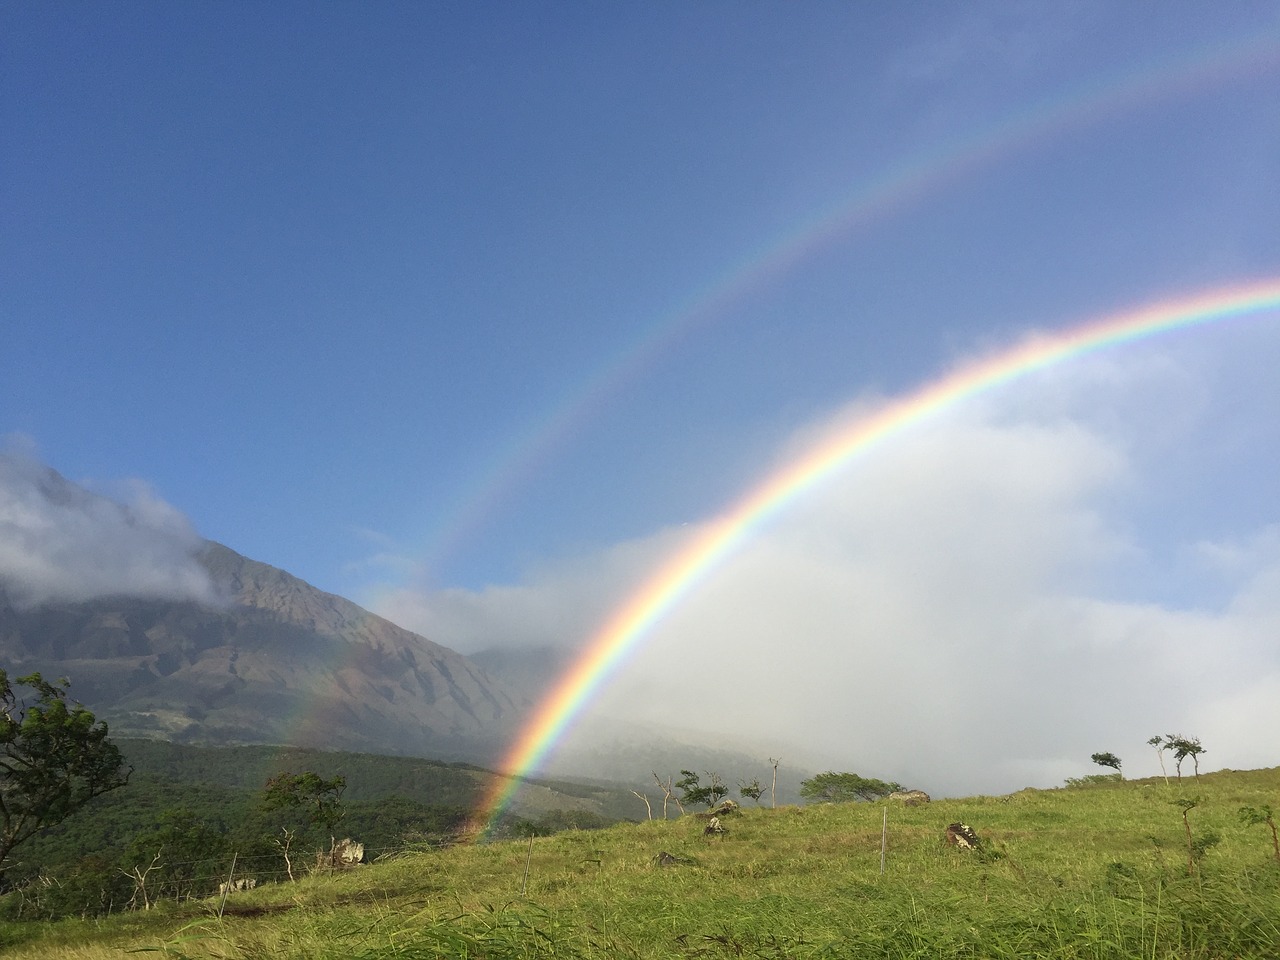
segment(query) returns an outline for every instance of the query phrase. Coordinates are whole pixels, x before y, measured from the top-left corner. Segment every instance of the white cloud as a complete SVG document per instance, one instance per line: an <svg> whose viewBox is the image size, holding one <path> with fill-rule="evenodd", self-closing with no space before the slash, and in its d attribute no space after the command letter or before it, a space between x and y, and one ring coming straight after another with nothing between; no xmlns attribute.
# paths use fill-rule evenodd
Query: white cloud
<svg viewBox="0 0 1280 960"><path fill-rule="evenodd" d="M1093 772L1089 754L1106 749L1121 755L1131 776L1159 772L1147 738L1172 731L1202 738L1215 767L1274 764L1280 657L1274 641L1280 621L1280 536L1273 527L1219 541L1167 542L1160 515L1149 525L1132 520L1132 506L1167 484L1169 463L1188 463L1201 433L1218 429L1211 393L1187 368L1166 358L1131 366L1127 386L1108 357L1012 387L893 436L784 512L647 632L590 709L590 716L723 732L758 743L763 754L797 743L833 767L900 780L942 794L1011 790ZM422 630L445 644L586 644L611 612L700 529L663 532L506 587L482 591L402 592L381 613L413 611ZM1213 590L1184 592L1176 601L1145 587L1186 566L1188 555L1212 571ZM571 736L577 746L590 740L593 723L579 722ZM1199 466L1212 496L1212 464Z"/></svg>
<svg viewBox="0 0 1280 960"><path fill-rule="evenodd" d="M576 558L533 570L520 585L493 585L478 591L459 589L428 590L400 587L384 589L365 599L367 607L400 625L466 654L498 646L536 647L573 645L575 639L588 638L616 605L622 602L639 577L659 563L692 533L686 529L669 530L640 541L615 545L597 555Z"/></svg>
<svg viewBox="0 0 1280 960"><path fill-rule="evenodd" d="M25 607L60 601L82 601L102 596L116 595L212 601L213 591L207 573L194 557L203 542L184 515L158 497L140 481L123 484L123 503L95 495L69 482L33 458L28 451L0 453L0 583L13 603Z"/></svg>

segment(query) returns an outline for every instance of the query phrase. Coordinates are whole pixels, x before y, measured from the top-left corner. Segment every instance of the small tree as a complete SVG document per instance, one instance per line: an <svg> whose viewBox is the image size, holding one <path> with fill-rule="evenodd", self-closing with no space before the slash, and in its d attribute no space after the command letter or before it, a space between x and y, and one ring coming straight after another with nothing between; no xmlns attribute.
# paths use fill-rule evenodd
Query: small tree
<svg viewBox="0 0 1280 960"><path fill-rule="evenodd" d="M225 862L220 859L229 852L225 825L220 822L209 822L192 810L184 808L173 808L162 812L155 827L135 836L128 849L126 862L135 866L129 874L138 883L140 892L153 903L162 898L177 900L208 896L215 892ZM141 873L139 866L150 858L151 865ZM147 880L147 875L154 872L155 876Z"/></svg>
<svg viewBox="0 0 1280 960"><path fill-rule="evenodd" d="M802 797L811 802L837 802L870 801L882 798L901 789L901 785L895 782L887 782L872 778L866 778L854 773L839 773L828 771L801 782L800 792Z"/></svg>
<svg viewBox="0 0 1280 960"><path fill-rule="evenodd" d="M647 812L647 819L651 821L653 818L651 805L647 795L632 789L632 793L645 804Z"/></svg>
<svg viewBox="0 0 1280 960"><path fill-rule="evenodd" d="M1161 736L1155 735L1146 742L1156 750L1163 777L1165 782L1168 786L1168 777L1163 758L1163 753L1166 746L1164 739Z"/></svg>
<svg viewBox="0 0 1280 960"><path fill-rule="evenodd" d="M745 798L749 798L759 805L763 789L757 777L748 783L739 778L738 782L740 795Z"/></svg>
<svg viewBox="0 0 1280 960"><path fill-rule="evenodd" d="M699 775L689 770L681 769L682 779L675 782L675 787L682 791L682 802L687 803L703 803L709 809L717 804L728 792L728 788L716 772L708 772L709 782L705 785L701 783Z"/></svg>
<svg viewBox="0 0 1280 960"><path fill-rule="evenodd" d="M1247 807L1240 808L1239 815L1242 822L1248 825L1266 825L1270 828L1275 860L1280 863L1280 835L1277 831L1277 827L1272 809L1268 804L1259 808Z"/></svg>
<svg viewBox="0 0 1280 960"><path fill-rule="evenodd" d="M292 868L291 853L291 847L296 835L295 832L286 827L281 828L282 838L273 838L273 842L280 851L285 863L286 873L291 883L295 880Z"/></svg>
<svg viewBox="0 0 1280 960"><path fill-rule="evenodd" d="M1164 746L1173 752L1178 783L1181 783L1181 763L1190 756L1193 760L1195 776L1198 780L1198 756L1205 752L1198 738L1189 738L1178 735L1167 735Z"/></svg>
<svg viewBox="0 0 1280 960"><path fill-rule="evenodd" d="M1115 754L1108 752L1096 753L1091 755L1091 760L1096 764L1114 769L1122 778L1121 766L1122 762Z"/></svg>
<svg viewBox="0 0 1280 960"><path fill-rule="evenodd" d="M1210 849L1220 841L1220 837L1214 833L1205 833L1199 838L1193 838L1188 815L1190 810L1198 806L1202 798L1182 798L1172 801L1172 805L1181 809L1188 851L1188 874L1194 874L1196 865Z"/></svg>
<svg viewBox="0 0 1280 960"><path fill-rule="evenodd" d="M65 679L49 684L38 672L17 679L17 683L34 690L34 702L28 705L16 697L5 669L0 668L0 877L12 850L41 830L59 823L94 798L125 785L133 768L126 768L118 748L107 739L108 727L79 703L67 703Z"/></svg>
<svg viewBox="0 0 1280 960"><path fill-rule="evenodd" d="M674 797L673 792L673 778L670 774L665 782L662 780L654 770L652 775L663 794L663 818L665 821L668 817L668 802L674 800L682 816L684 812L683 807L679 798Z"/></svg>
<svg viewBox="0 0 1280 960"><path fill-rule="evenodd" d="M327 780L309 771L301 774L283 773L268 780L264 788L262 803L265 810L292 809L301 813L309 827L323 827L330 836L330 851L336 847L335 826L346 816L342 804L342 795L346 786L346 778L340 775Z"/></svg>

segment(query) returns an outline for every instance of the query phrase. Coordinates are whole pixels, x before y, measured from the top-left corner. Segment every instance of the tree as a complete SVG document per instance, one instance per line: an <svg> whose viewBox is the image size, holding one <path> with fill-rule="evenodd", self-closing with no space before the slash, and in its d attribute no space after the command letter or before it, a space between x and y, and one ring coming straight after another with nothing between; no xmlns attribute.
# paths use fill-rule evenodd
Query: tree
<svg viewBox="0 0 1280 960"><path fill-rule="evenodd" d="M345 776L339 775L327 780L309 771L301 774L283 773L268 780L264 788L263 807L268 810L282 809L294 809L301 812L309 826L323 826L333 842L332 831L345 815L345 811L342 807L342 796L346 786Z"/></svg>
<svg viewBox="0 0 1280 960"><path fill-rule="evenodd" d="M1275 859L1280 864L1280 835L1278 831L1272 808L1267 804L1259 808L1247 807L1240 808L1239 815L1241 821L1247 825L1265 825L1269 827L1271 834Z"/></svg>
<svg viewBox="0 0 1280 960"><path fill-rule="evenodd" d="M1101 766L1109 767L1115 770L1122 777L1121 767L1122 763L1120 759L1115 754L1108 752L1101 752L1090 755L1092 762Z"/></svg>
<svg viewBox="0 0 1280 960"><path fill-rule="evenodd" d="M781 762L781 758L774 758L770 757L769 761L772 766L771 801L771 807L776 808L776 784L778 768Z"/></svg>
<svg viewBox="0 0 1280 960"><path fill-rule="evenodd" d="M758 806L763 793L763 789L758 778L755 778L749 782L739 779L739 792L742 797L752 799Z"/></svg>
<svg viewBox="0 0 1280 960"><path fill-rule="evenodd" d="M220 821L210 821L188 807L163 810L155 827L136 836L129 847L127 861L133 869L126 874L135 879L144 901L154 902L161 899L177 900L209 896L215 892L226 865L224 858L229 853L226 825ZM151 865L142 871L141 865L149 861Z"/></svg>
<svg viewBox="0 0 1280 960"><path fill-rule="evenodd" d="M663 794L663 820L667 819L669 801L674 800L682 816L684 812L680 799L673 796L673 778L670 774L664 782L654 770L652 775Z"/></svg>
<svg viewBox="0 0 1280 960"><path fill-rule="evenodd" d="M632 790L633 795L644 802L647 812L647 819L651 821L653 819L652 814L652 808L650 802L647 797L647 795L635 790Z"/></svg>
<svg viewBox="0 0 1280 960"><path fill-rule="evenodd" d="M682 802L687 803L704 803L709 809L714 806L728 793L728 788L716 772L708 772L709 781L705 786L701 783L699 775L691 771L681 769L682 779L676 782L675 786L682 791Z"/></svg>
<svg viewBox="0 0 1280 960"><path fill-rule="evenodd" d="M1198 756L1206 752L1198 738L1187 738L1180 735L1167 735L1164 746L1172 751L1175 759L1175 768L1178 782L1181 783L1181 763L1190 756L1193 760L1195 776L1198 781Z"/></svg>
<svg viewBox="0 0 1280 960"><path fill-rule="evenodd" d="M38 673L18 678L15 682L34 691L34 702L27 704L16 697L6 670L0 667L0 877L12 850L42 829L59 823L95 797L125 785L133 768L126 768L119 750L107 737L109 728L81 704L66 701L66 679L51 684Z"/></svg>
<svg viewBox="0 0 1280 960"><path fill-rule="evenodd" d="M1220 843L1220 837L1214 832L1203 833L1198 839L1193 836L1188 816L1189 811L1196 808L1201 802L1203 798L1197 796L1192 798L1178 798L1170 803L1181 810L1186 836L1188 851L1188 876L1196 873L1196 864L1203 858L1210 848Z"/></svg>
<svg viewBox="0 0 1280 960"><path fill-rule="evenodd" d="M807 801L832 803L837 802L870 801L882 798L901 789L901 785L895 782L887 782L877 779L863 777L854 773L839 773L828 771L801 782L800 793Z"/></svg>
<svg viewBox="0 0 1280 960"><path fill-rule="evenodd" d="M1163 752L1166 747L1164 739L1161 736L1155 735L1146 742L1156 750L1162 773L1167 786L1168 784L1168 779L1163 757Z"/></svg>

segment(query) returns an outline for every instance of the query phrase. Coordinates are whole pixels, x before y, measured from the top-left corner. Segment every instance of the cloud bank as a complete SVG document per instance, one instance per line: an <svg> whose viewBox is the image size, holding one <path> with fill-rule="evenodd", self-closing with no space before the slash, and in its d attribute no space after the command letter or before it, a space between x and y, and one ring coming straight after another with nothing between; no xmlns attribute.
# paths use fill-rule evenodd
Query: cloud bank
<svg viewBox="0 0 1280 960"><path fill-rule="evenodd" d="M589 742L595 717L723 731L758 744L763 757L800 748L830 767L889 778L943 794L1005 791L1092 773L1091 752L1117 752L1133 776L1159 772L1147 738L1171 732L1202 737L1207 768L1275 765L1280 697L1280 527L1212 510L1214 498L1230 500L1231 463L1202 456L1209 436L1220 436L1226 410L1217 408L1211 366L1163 351L1096 359L966 404L886 442L785 512L645 636L568 738L574 746ZM500 644L587 644L612 610L697 531L679 527L484 591L401 591L384 597L379 611L448 645L469 649Z"/></svg>
<svg viewBox="0 0 1280 960"><path fill-rule="evenodd" d="M25 452L0 452L0 587L14 605L27 608L53 602L80 602L107 595L212 601L215 594L207 573L194 556L204 543L187 519L138 481L125 485L123 503L99 496L73 484Z"/></svg>

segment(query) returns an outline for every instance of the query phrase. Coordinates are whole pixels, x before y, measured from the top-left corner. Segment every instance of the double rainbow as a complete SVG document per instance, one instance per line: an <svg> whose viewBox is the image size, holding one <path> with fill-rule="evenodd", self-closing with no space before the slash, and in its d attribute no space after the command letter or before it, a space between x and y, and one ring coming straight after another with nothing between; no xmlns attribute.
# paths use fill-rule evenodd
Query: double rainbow
<svg viewBox="0 0 1280 960"><path fill-rule="evenodd" d="M753 489L666 562L607 620L521 733L502 766L511 778L499 781L482 810L485 821L491 825L511 802L524 776L536 771L576 718L656 622L709 577L757 528L882 440L970 398L1065 361L1146 338L1241 316L1280 310L1280 277L1161 302L1087 321L1056 333L1033 336L1013 347L962 366L866 416L819 443Z"/></svg>
<svg viewBox="0 0 1280 960"><path fill-rule="evenodd" d="M1143 64L1122 75L1090 81L971 131L904 157L876 175L861 179L773 235L742 252L709 279L649 321L584 381L573 385L519 435L491 452L487 462L466 485L467 493L438 513L439 526L429 537L426 565L436 567L497 511L499 505L535 473L618 393L635 381L698 328L711 325L754 292L766 288L854 230L866 228L984 168L992 167L1016 152L1050 143L1067 132L1144 106L1274 72L1280 64L1279 23L1268 30L1196 51L1168 62Z"/></svg>

